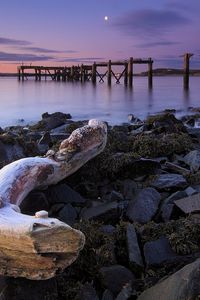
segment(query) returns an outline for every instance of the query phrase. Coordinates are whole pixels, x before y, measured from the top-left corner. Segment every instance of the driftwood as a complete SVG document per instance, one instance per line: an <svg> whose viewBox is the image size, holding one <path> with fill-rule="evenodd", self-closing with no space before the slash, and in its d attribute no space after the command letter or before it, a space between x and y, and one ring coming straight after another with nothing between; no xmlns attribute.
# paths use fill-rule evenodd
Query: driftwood
<svg viewBox="0 0 200 300"><path fill-rule="evenodd" d="M107 134L107 129L105 123L95 120L90 120L88 125L74 131L69 138L63 141L60 146L58 152L49 151L45 157L34 157L21 159L6 166L0 170L0 274L3 275L17 277L25 277L31 279L47 279L52 277L58 272L62 270L72 263L77 258L79 251L83 248L85 239L83 234L56 219L48 218L48 213L44 211L37 212L34 216L30 216L20 213L19 205L31 190L38 188L42 188L56 183L73 173L90 159L100 153L104 148L106 144Z"/></svg>

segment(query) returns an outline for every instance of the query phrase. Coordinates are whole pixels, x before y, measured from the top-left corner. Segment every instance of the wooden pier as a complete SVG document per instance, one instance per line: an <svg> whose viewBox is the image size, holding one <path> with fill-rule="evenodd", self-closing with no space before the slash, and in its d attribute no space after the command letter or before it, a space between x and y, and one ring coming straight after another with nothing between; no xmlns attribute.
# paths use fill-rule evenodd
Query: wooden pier
<svg viewBox="0 0 200 300"><path fill-rule="evenodd" d="M18 67L18 79L23 81L29 78L33 77L37 82L43 79L46 80L49 78L56 81L82 81L80 82L91 81L94 85L97 81L103 82L107 79L108 85L111 85L112 79L113 77L117 84L123 79L125 85L133 86L133 68L134 64L146 64L148 67L148 82L149 88L152 88L153 82L153 61L151 58L145 59L134 59L132 56L129 60L119 61L113 61L109 60L108 62L95 62L91 65L87 65L83 64L79 66L63 67L50 67L29 65L22 65ZM120 72L115 73L112 68L114 66L121 68ZM105 72L101 73L104 67Z"/></svg>

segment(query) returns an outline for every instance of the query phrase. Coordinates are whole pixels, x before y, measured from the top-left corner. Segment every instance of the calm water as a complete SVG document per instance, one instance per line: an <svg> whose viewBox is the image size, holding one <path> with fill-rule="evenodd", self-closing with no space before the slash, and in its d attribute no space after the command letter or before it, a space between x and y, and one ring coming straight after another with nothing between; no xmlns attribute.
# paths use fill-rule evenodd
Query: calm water
<svg viewBox="0 0 200 300"><path fill-rule="evenodd" d="M190 89L188 93L184 92L182 86L182 77L154 77L154 86L152 91L148 91L147 78L137 77L134 80L134 86L132 90L125 88L123 84L113 84L110 89L106 83L98 84L94 87L90 82L82 84L80 83L59 82L47 81L36 82L32 80L20 82L15 78L0 78L0 99L1 103L0 114L0 126L4 127L10 125L19 124L19 119L24 119L24 125L31 122L39 120L42 113L47 112L51 113L57 111L66 112L71 114L75 120L80 119L99 118L112 123L121 123L127 121L127 116L130 112L141 118L147 117L146 115L161 111L167 108L174 108L181 111L182 114L186 113L189 106L197 107L200 106L200 77L192 77L190 80Z"/></svg>

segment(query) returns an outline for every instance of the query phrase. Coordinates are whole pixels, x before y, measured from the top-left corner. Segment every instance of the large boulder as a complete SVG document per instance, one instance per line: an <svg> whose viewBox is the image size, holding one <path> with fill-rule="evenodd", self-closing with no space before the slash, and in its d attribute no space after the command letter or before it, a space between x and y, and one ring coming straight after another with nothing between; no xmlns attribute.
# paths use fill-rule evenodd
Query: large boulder
<svg viewBox="0 0 200 300"><path fill-rule="evenodd" d="M162 300L182 300L197 299L200 294L200 283L199 285L200 277L200 259L198 259L192 263L187 265L183 268L166 279L152 287L143 292L138 298L138 300L153 300L157 299Z"/></svg>

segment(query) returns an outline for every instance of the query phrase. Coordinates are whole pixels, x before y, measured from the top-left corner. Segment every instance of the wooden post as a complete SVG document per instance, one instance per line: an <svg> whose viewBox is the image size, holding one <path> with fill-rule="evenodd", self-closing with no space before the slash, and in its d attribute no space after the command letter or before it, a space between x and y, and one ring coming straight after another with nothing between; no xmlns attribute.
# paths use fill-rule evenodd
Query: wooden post
<svg viewBox="0 0 200 300"><path fill-rule="evenodd" d="M124 78L124 84L127 85L128 83L128 63L125 63L125 67Z"/></svg>
<svg viewBox="0 0 200 300"><path fill-rule="evenodd" d="M190 53L186 53L185 55L184 53L184 65L183 69L184 67L183 71L184 75L183 77L184 85L184 89L187 89L185 90L189 89L189 77L190 69L189 71L190 63L190 58L194 55Z"/></svg>
<svg viewBox="0 0 200 300"><path fill-rule="evenodd" d="M152 88L153 84L153 67L152 69L153 62L151 58L149 58L148 69L148 85L150 89Z"/></svg>
<svg viewBox="0 0 200 300"><path fill-rule="evenodd" d="M21 70L19 66L18 68L18 79L20 82L21 78Z"/></svg>
<svg viewBox="0 0 200 300"><path fill-rule="evenodd" d="M84 76L84 71L83 64L81 64L80 71L80 78L81 82L83 82Z"/></svg>
<svg viewBox="0 0 200 300"><path fill-rule="evenodd" d="M71 69L70 73L71 79L72 81L74 78L74 66L72 66Z"/></svg>
<svg viewBox="0 0 200 300"><path fill-rule="evenodd" d="M41 69L38 70L39 77L39 81L41 81Z"/></svg>
<svg viewBox="0 0 200 300"><path fill-rule="evenodd" d="M110 72L112 72L111 65L111 61L110 59L107 66L108 68L108 78L107 76L108 81L108 85L111 85L111 77L112 73Z"/></svg>
<svg viewBox="0 0 200 300"><path fill-rule="evenodd" d="M130 57L130 59L128 65L128 74L129 86L132 87L133 83L133 57Z"/></svg>
<svg viewBox="0 0 200 300"><path fill-rule="evenodd" d="M96 84L96 62L94 62L92 66L92 83L95 84Z"/></svg>
<svg viewBox="0 0 200 300"><path fill-rule="evenodd" d="M24 73L24 69L22 67L22 80L23 82L25 77Z"/></svg>

